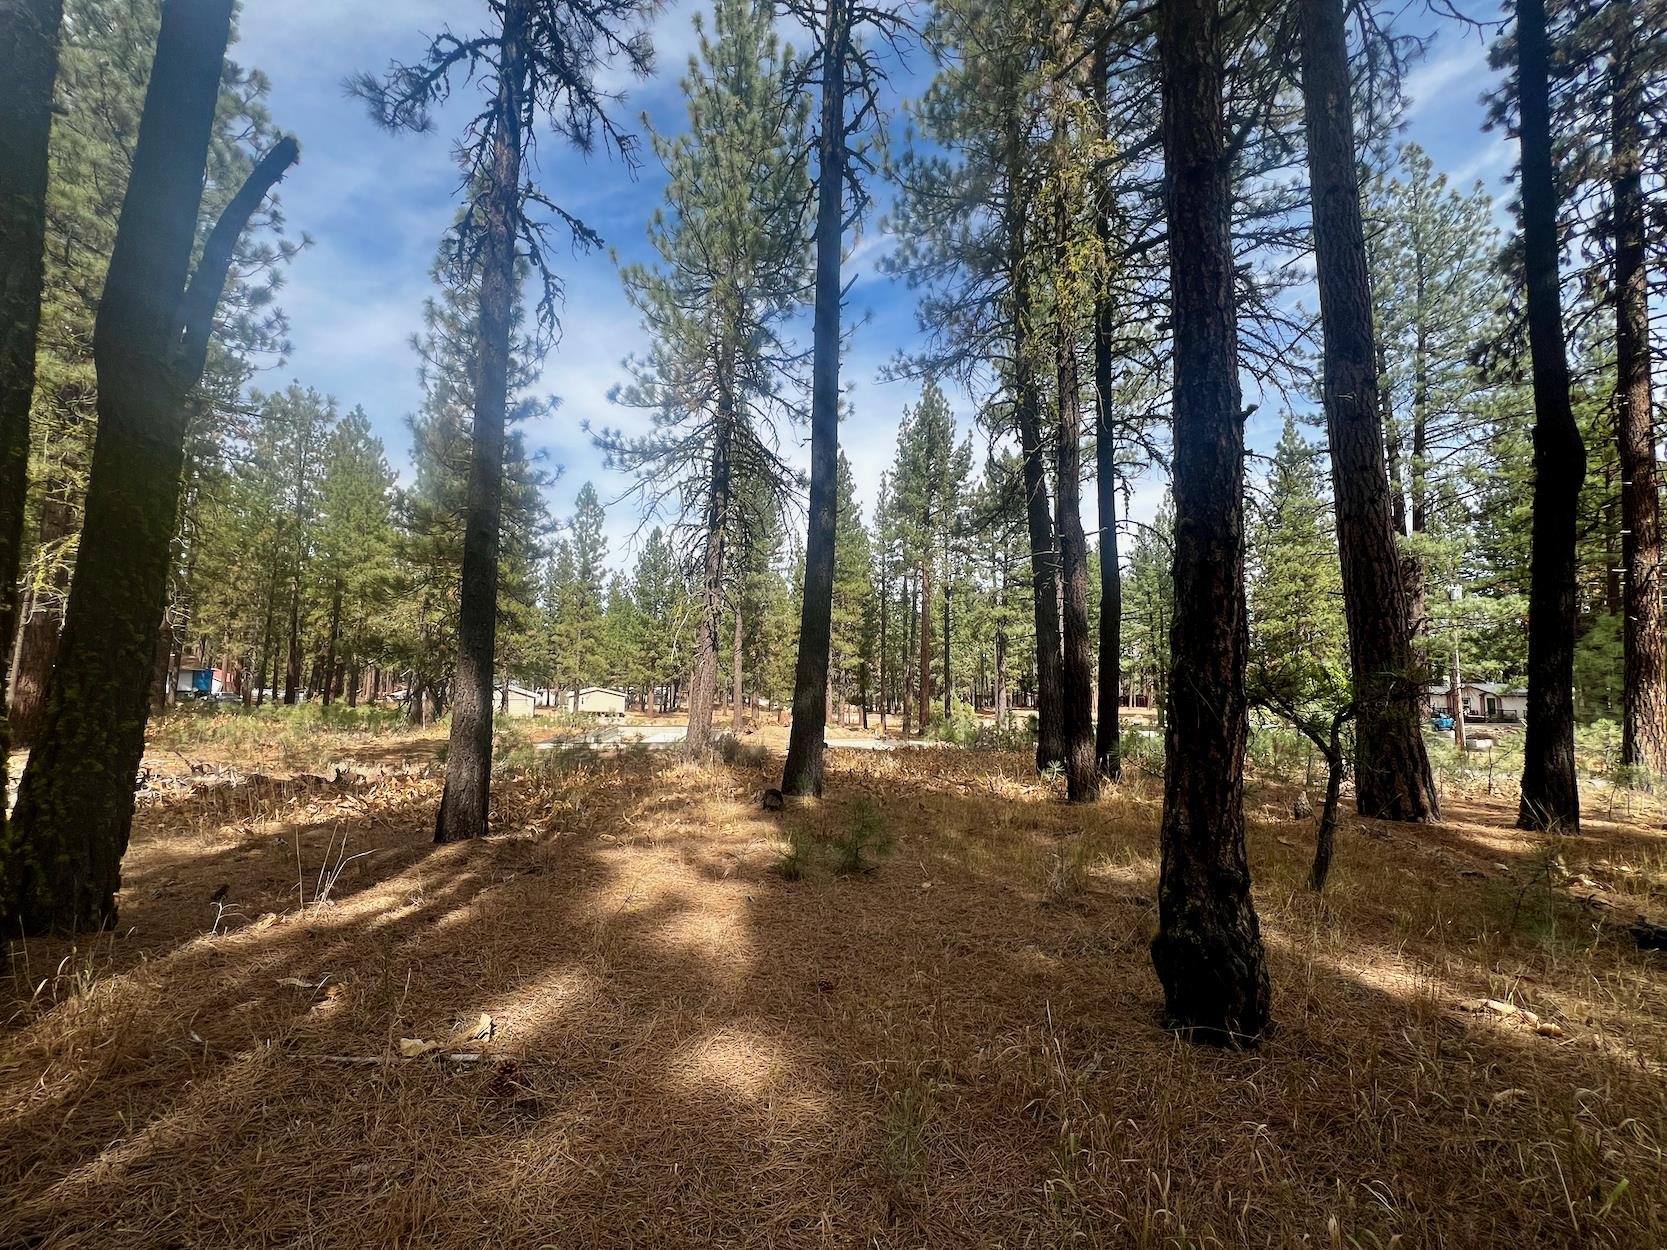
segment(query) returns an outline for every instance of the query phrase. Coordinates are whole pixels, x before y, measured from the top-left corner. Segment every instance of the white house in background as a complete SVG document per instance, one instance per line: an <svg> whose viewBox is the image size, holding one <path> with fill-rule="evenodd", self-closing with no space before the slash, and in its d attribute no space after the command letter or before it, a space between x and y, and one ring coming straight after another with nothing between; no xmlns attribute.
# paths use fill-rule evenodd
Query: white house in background
<svg viewBox="0 0 1667 1250"><path fill-rule="evenodd" d="M622 718L626 715L627 695L625 691L613 688L587 686L575 691L567 700L568 709L577 714Z"/></svg>
<svg viewBox="0 0 1667 1250"><path fill-rule="evenodd" d="M499 695L499 704L503 714L513 717L532 717L538 704L537 691L511 683L506 686L501 683L497 687Z"/></svg>
<svg viewBox="0 0 1667 1250"><path fill-rule="evenodd" d="M1465 717L1469 720L1497 722L1521 722L1526 719L1527 689L1509 688L1499 683L1465 682L1460 687ZM1433 714L1441 713L1452 714L1453 702L1450 682L1428 686L1427 699L1429 711Z"/></svg>

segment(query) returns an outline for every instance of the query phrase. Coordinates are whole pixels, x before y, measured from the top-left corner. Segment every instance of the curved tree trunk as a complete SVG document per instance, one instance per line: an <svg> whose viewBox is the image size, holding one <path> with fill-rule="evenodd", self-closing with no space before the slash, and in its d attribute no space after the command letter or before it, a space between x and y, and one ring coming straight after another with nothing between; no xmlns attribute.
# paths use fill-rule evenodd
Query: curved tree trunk
<svg viewBox="0 0 1667 1250"><path fill-rule="evenodd" d="M1612 200L1615 218L1614 274L1619 412L1618 437L1622 485L1622 566L1625 570L1623 644L1624 659L1622 763L1643 770L1655 785L1667 772L1667 624L1664 620L1660 502L1653 434L1640 114L1642 107L1636 55L1628 47L1616 62L1612 95ZM1632 37L1631 4L1621 2L1623 38Z"/></svg>
<svg viewBox="0 0 1667 1250"><path fill-rule="evenodd" d="M474 415L460 587L459 646L444 787L436 820L435 842L450 842L486 835L489 823L498 574L504 450L512 334L518 289L516 268L524 109L529 73L524 40L528 0L510 0L504 5L494 113L496 130L483 229L475 371Z"/></svg>
<svg viewBox="0 0 1667 1250"><path fill-rule="evenodd" d="M1557 215L1549 105L1549 44L1544 0L1517 0L1517 82L1521 155L1520 191L1529 337L1535 407L1531 580L1529 600L1527 723L1518 825L1526 829L1578 833L1579 803L1574 754L1573 664L1578 606L1577 506L1586 468L1585 447L1572 411L1559 287Z"/></svg>
<svg viewBox="0 0 1667 1250"><path fill-rule="evenodd" d="M57 72L62 0L0 0L0 29L8 33L6 68L0 72L0 255L0 837L4 837L9 793L8 762L11 745L7 703L8 679L19 621L19 581L28 477L30 411L34 392L36 355L44 273L45 221L52 98Z"/></svg>
<svg viewBox="0 0 1667 1250"><path fill-rule="evenodd" d="M1217 0L1168 0L1159 8L1158 41L1162 83L1166 205L1172 291L1175 539L1172 665L1178 676L1169 703L1159 891L1159 930L1151 949L1171 1025L1199 1040L1255 1045L1268 1023L1270 984L1250 884L1244 840L1242 774L1248 722L1244 677L1248 638L1244 587L1243 432L1238 380L1233 256L1229 232L1230 191L1223 118L1223 75Z"/></svg>
<svg viewBox="0 0 1667 1250"><path fill-rule="evenodd" d="M785 794L804 796L821 794L831 639L831 617L836 545L841 269L844 215L843 192L845 164L845 65L850 19L845 0L827 0L821 93L814 292L810 478L805 567L791 729L781 788Z"/></svg>
<svg viewBox="0 0 1667 1250"><path fill-rule="evenodd" d="M265 156L214 226L190 284L186 285L234 0L180 0L165 6L131 173L95 327L99 427L92 458L83 530L56 667L48 689L46 721L20 787L12 833L0 858L7 889L5 929L32 932L111 925L132 815L135 777L143 751L150 672L177 518L190 394L200 379L213 320L235 244L254 209L298 154L292 139L283 141Z"/></svg>
<svg viewBox="0 0 1667 1250"><path fill-rule="evenodd" d="M1418 702L1421 683L1414 660L1411 608L1395 534L1379 407L1380 393L1364 233L1362 226L1342 0L1301 0L1302 71L1319 290L1324 334L1324 390L1343 587L1358 718L1356 730L1356 804L1363 816L1420 822L1437 818L1439 806L1422 736ZM1421 447L1414 445L1414 526L1421 525L1423 502Z"/></svg>

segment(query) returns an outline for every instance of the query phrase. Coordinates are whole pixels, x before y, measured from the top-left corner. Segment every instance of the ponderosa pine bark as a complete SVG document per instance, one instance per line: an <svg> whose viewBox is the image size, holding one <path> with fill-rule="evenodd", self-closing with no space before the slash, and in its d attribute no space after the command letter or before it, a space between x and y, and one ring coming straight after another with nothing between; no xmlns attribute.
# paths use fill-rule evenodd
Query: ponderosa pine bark
<svg viewBox="0 0 1667 1250"><path fill-rule="evenodd" d="M689 688L689 709L685 742L685 752L698 758L712 749L714 705L718 697L719 632L722 608L726 528L729 509L730 475L727 434L720 432L714 447L704 529L700 611ZM733 413L720 414L720 423L726 430L733 421Z"/></svg>
<svg viewBox="0 0 1667 1250"><path fill-rule="evenodd" d="M795 677L792 725L781 787L785 795L820 795L822 788L836 542L840 326L841 320L841 254L844 224L846 49L850 33L846 0L828 0L823 40L813 314L810 480L804 582Z"/></svg>
<svg viewBox="0 0 1667 1250"><path fill-rule="evenodd" d="M932 581L932 564L929 539L927 553L922 560L919 573L920 597L919 624L919 726L921 734L925 736L931 717L932 618L931 611Z"/></svg>
<svg viewBox="0 0 1667 1250"><path fill-rule="evenodd" d="M33 395L44 269L46 195L53 92L57 74L62 0L0 0L0 31L7 32L9 46L5 71L0 73L0 279L0 836L4 835L9 791L8 764L11 742L7 702L8 678L19 621L19 579L28 475L30 411Z"/></svg>
<svg viewBox="0 0 1667 1250"><path fill-rule="evenodd" d="M744 674L743 651L744 638L743 621L737 593L737 602L733 615L732 658L732 711L731 726L734 733L739 735L744 729Z"/></svg>
<svg viewBox="0 0 1667 1250"><path fill-rule="evenodd" d="M1113 341L1117 333L1118 315L1112 284L1102 281L1096 293L1094 336L1094 374L1096 409L1097 518L1100 546L1100 637L1097 679L1098 701L1095 748L1099 770L1104 778L1115 781L1121 779L1120 700L1122 600L1116 493L1115 421L1113 416L1114 362ZM1107 104L1109 75L1109 35L1102 34L1096 43L1091 72L1094 105L1103 135L1109 139L1113 127ZM1094 223L1102 257L1113 255L1113 205L1110 186L1102 184Z"/></svg>
<svg viewBox="0 0 1667 1250"><path fill-rule="evenodd" d="M1061 714L1068 799L1072 802L1089 802L1099 798L1101 778L1096 753L1093 719L1093 647L1089 629L1087 599L1087 543L1081 520L1081 391L1072 313L1059 309L1056 316L1056 427L1054 443L1062 610ZM1063 241L1068 224L1062 210L1059 224Z"/></svg>
<svg viewBox="0 0 1667 1250"><path fill-rule="evenodd" d="M1420 726L1420 682L1413 653L1413 622L1402 562L1396 541L1379 408L1378 364L1359 190L1343 0L1300 0L1301 57L1317 276L1324 337L1323 397L1330 447L1336 519L1357 714L1355 762L1357 808L1362 815L1402 822L1436 819L1439 806Z"/></svg>
<svg viewBox="0 0 1667 1250"><path fill-rule="evenodd" d="M1527 721L1518 826L1526 829L1578 833L1579 801L1574 754L1573 666L1578 607L1577 505L1586 470L1585 447L1572 410L1561 302L1556 192L1549 101L1549 43L1544 0L1516 0L1517 94L1521 165L1520 192L1530 354L1535 410L1533 437L1534 476L1529 607Z"/></svg>
<svg viewBox="0 0 1667 1250"><path fill-rule="evenodd" d="M444 787L436 820L435 841L445 843L486 835L489 825L498 575L505 434L512 334L518 290L516 274L524 136L529 70L526 45L528 0L510 0L504 7L493 116L496 128L483 202L473 420L460 587L458 656Z"/></svg>
<svg viewBox="0 0 1667 1250"><path fill-rule="evenodd" d="M1064 762L1065 748L1062 715L1062 649L1058 603L1060 592L1053 517L1046 477L1038 388L1035 381L1030 272L1026 249L1025 218L1030 204L1023 190L1022 139L1015 134L1009 137L1008 176L1008 262L1012 325L1014 416L1019 436L1029 552L1035 644L1037 732L1036 765L1039 772Z"/></svg>
<svg viewBox="0 0 1667 1250"><path fill-rule="evenodd" d="M1641 126L1642 95L1634 49L1617 46L1613 65L1611 198L1614 216L1614 288L1618 390L1618 446L1621 475L1621 564L1624 570L1622 763L1642 770L1656 785L1667 772L1667 622L1663 612L1662 545L1659 489L1652 425L1652 399ZM1629 36L1633 30L1629 3L1619 0L1623 18L1616 25Z"/></svg>
<svg viewBox="0 0 1667 1250"><path fill-rule="evenodd" d="M46 689L56 656L62 613L56 605L40 603L38 597L19 625L9 693L9 723L14 748L32 745L44 720ZM56 544L74 533L76 515L64 496L69 488L66 482L49 480L43 493L37 543L42 546ZM56 561L50 576L50 590L60 603L69 586L69 572L66 562Z"/></svg>
<svg viewBox="0 0 1667 1250"><path fill-rule="evenodd" d="M1256 1045L1269 1021L1270 983L1250 887L1243 826L1243 764L1248 728L1245 677L1248 635L1244 582L1243 425L1238 377L1234 268L1229 228L1231 193L1225 136L1219 6L1215 0L1167 0L1158 10L1158 42L1163 111L1162 129L1171 284L1174 391L1174 617L1171 632L1172 667L1177 677L1169 697L1159 891L1159 931L1152 944L1153 963L1164 989L1167 1022L1193 1039L1236 1045Z"/></svg>
<svg viewBox="0 0 1667 1250"><path fill-rule="evenodd" d="M146 724L151 669L177 519L188 419L237 239L266 194L299 155L294 140L284 139L263 157L211 230L193 276L190 268L207 157L234 0L176 0L165 6L128 186L93 334L99 416L80 544L56 666L48 690L45 722L20 786L12 829L0 853L6 931L32 933L112 925Z"/></svg>

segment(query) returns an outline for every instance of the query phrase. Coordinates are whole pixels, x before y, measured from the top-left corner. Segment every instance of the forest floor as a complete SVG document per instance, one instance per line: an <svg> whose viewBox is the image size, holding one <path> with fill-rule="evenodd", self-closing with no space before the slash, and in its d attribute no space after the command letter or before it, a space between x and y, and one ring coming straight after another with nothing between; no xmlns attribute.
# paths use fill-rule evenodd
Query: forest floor
<svg viewBox="0 0 1667 1250"><path fill-rule="evenodd" d="M432 845L438 732L172 744L154 751L125 870L119 929L91 940L14 942L0 1036L0 1247L1154 1246L1494 1247L1667 1246L1667 955L1638 950L1626 922L1667 905L1667 833L1595 813L1580 838L1534 839L1513 830L1507 798L1449 793L1439 828L1347 821L1326 896L1303 889L1313 822L1291 818L1292 787L1261 777L1249 782L1250 854L1273 980L1276 1033L1255 1053L1191 1047L1162 1030L1147 945L1153 931L1159 780L1140 770L1095 807L1073 808L1019 756L965 751L830 753L827 798L769 814L757 800L780 766L763 751L703 768L666 753L546 751L499 777L496 837L468 845Z"/></svg>

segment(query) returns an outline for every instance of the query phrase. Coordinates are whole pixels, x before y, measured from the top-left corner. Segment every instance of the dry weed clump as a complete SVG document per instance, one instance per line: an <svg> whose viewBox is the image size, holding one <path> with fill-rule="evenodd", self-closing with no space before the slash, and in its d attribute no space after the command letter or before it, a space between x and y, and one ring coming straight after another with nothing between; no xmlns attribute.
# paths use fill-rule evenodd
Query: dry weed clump
<svg viewBox="0 0 1667 1250"><path fill-rule="evenodd" d="M1280 1029L1258 1053L1188 1047L1161 1030L1146 949L1155 921L1157 780L1137 774L1092 808L1073 808L1019 756L968 750L831 752L826 798L769 813L757 801L768 763L687 763L668 753L547 752L498 776L493 839L437 848L429 839L439 783L396 737L313 782L230 760L224 773L154 777L125 870L121 929L88 941L15 943L0 1063L0 1244L62 1248L425 1245L1380 1247L1658 1246L1666 1244L1667 968L1629 934L1635 912L1662 916L1667 840L1659 831L1602 819L1553 848L1511 829L1511 807L1482 793L1450 800L1448 824L1418 829L1347 820L1326 896L1304 890L1312 823L1291 819L1291 788L1264 778L1249 837ZM796 836L822 847L882 824L889 851L868 839L857 871L820 857L794 880L773 869Z"/></svg>

